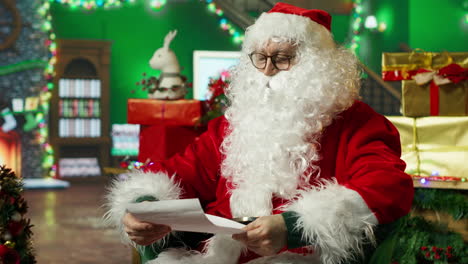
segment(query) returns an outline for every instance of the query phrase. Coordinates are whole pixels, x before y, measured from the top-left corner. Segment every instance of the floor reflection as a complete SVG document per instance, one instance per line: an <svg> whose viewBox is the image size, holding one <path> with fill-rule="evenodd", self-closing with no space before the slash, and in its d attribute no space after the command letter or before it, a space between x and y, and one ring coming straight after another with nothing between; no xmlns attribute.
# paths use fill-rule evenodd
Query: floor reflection
<svg viewBox="0 0 468 264"><path fill-rule="evenodd" d="M105 192L105 182L93 180L87 182L85 178L82 182L72 182L71 187L63 190L25 190L24 195L29 207L27 217L31 219L33 235L33 243L38 264L60 264L64 263L71 264L131 264L131 250L120 243L116 230L108 228L102 224L101 220L104 210L101 206L103 202L103 196Z"/></svg>

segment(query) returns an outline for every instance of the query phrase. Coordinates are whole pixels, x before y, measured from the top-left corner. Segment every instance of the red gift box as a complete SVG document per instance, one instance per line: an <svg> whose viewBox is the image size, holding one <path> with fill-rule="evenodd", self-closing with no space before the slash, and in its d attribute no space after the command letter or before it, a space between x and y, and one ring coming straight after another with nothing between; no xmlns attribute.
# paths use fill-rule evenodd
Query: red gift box
<svg viewBox="0 0 468 264"><path fill-rule="evenodd" d="M158 124L163 124L169 126L192 126L198 124L201 116L201 102L197 100L175 100L171 101L167 100L145 99L128 99L128 123L133 124L149 125Z"/></svg>
<svg viewBox="0 0 468 264"><path fill-rule="evenodd" d="M143 162L151 161L155 162L164 160L178 153L182 153L188 145L196 139L199 135L205 131L204 127L175 126L155 125L142 125L140 128L138 161Z"/></svg>
<svg viewBox="0 0 468 264"><path fill-rule="evenodd" d="M192 142L202 133L206 130L205 127L198 126L201 115L201 102L196 100L180 100L170 101L150 99L128 99L128 123L136 124L140 124L139 147L138 161L143 162L151 161L155 162L166 159L177 153L181 153Z"/></svg>

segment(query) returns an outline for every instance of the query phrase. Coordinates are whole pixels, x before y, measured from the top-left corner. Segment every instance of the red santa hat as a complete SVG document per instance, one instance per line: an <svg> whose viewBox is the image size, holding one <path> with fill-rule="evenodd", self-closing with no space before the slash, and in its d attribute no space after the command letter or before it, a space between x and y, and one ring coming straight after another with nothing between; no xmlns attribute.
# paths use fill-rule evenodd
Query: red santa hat
<svg viewBox="0 0 468 264"><path fill-rule="evenodd" d="M331 31L331 22L332 18L330 14L325 11L316 9L306 9L298 7L285 3L279 2L267 13L280 13L292 15L296 15L306 17L328 29L328 31Z"/></svg>
<svg viewBox="0 0 468 264"><path fill-rule="evenodd" d="M288 4L279 2L269 11L261 15L251 27L247 28L244 43L244 51L250 52L260 45L273 38L277 37L284 38L298 42L302 42L318 48L327 48L336 47L330 31L331 25L331 15L325 11L316 9L305 9Z"/></svg>

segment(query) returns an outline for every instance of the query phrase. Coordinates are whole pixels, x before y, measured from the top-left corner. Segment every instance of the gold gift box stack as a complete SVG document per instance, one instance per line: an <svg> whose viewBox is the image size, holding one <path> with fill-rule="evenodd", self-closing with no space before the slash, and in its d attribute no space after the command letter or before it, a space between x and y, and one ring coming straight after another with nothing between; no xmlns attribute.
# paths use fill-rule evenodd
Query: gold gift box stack
<svg viewBox="0 0 468 264"><path fill-rule="evenodd" d="M430 107L430 82L419 86L413 78L415 73L418 69L424 69L433 71L437 71L446 66L453 63L457 64L464 68L468 68L468 52L444 52L440 53L428 52L416 52L405 53L382 53L382 73L384 81L398 81L402 80L402 112L404 116L414 117L431 116ZM463 81L457 84L451 83L439 85L438 98L438 108L439 116L463 116L468 115L468 81Z"/></svg>
<svg viewBox="0 0 468 264"><path fill-rule="evenodd" d="M429 52L412 52L408 53L382 53L382 76L385 81L402 81L402 109L403 117L387 117L396 126L400 133L402 148L402 158L407 164L406 172L414 176L416 186L427 187L445 188L468 189L468 81L438 85L438 116L431 116L431 90L431 82L419 86L413 78L419 69L423 69L436 72L447 65L455 63L464 68L468 68L468 52L437 53Z"/></svg>

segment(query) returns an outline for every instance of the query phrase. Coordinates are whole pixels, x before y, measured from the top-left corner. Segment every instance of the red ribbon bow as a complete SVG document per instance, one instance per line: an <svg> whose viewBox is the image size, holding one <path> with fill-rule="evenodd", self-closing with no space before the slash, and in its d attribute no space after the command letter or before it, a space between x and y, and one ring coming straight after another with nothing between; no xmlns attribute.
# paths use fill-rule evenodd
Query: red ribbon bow
<svg viewBox="0 0 468 264"><path fill-rule="evenodd" d="M430 116L439 116L439 85L451 83L457 83L468 80L468 68L464 68L457 64L453 63L446 66L442 68L437 71L433 71L424 69L418 69L416 74L412 77L418 85L422 85L426 84L430 82Z"/></svg>

